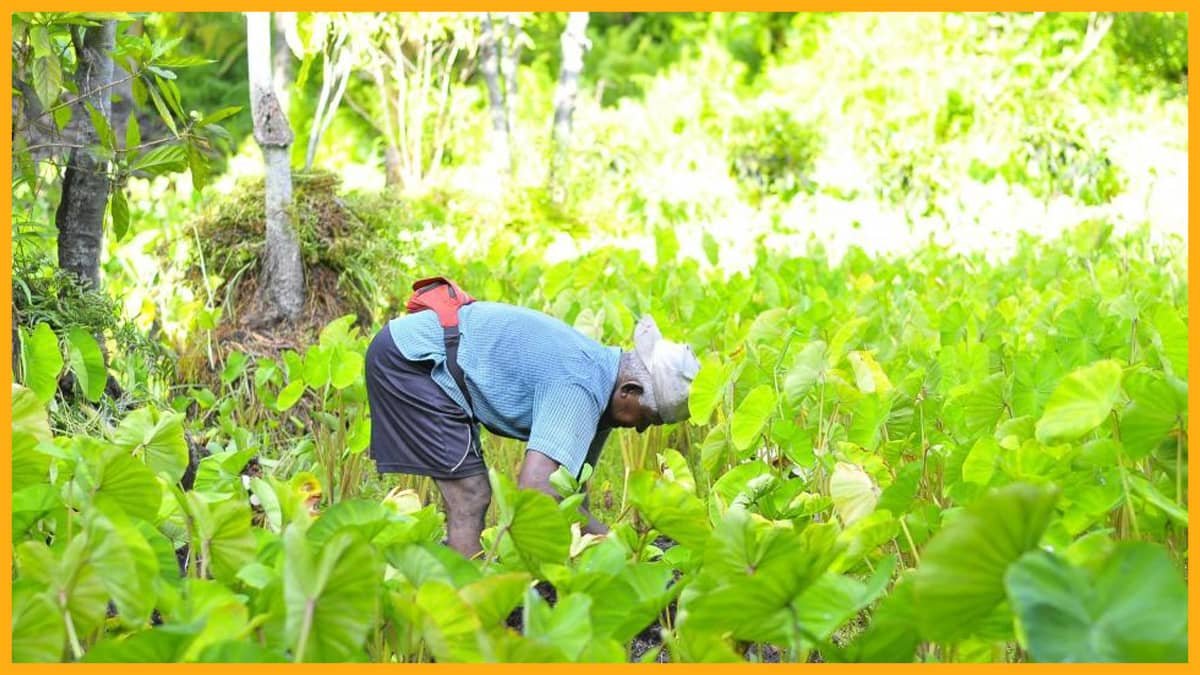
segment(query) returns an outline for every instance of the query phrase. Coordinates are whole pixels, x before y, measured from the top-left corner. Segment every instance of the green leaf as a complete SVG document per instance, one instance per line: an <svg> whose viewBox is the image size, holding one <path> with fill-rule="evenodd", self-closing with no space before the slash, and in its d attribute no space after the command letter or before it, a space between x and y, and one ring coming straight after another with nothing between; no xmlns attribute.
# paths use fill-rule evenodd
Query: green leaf
<svg viewBox="0 0 1200 675"><path fill-rule="evenodd" d="M140 461L126 454L111 451L98 467L97 477L93 486L83 489L90 494L93 504L100 500L107 500L121 509L130 517L138 520L155 521L162 501L162 490L153 473ZM78 485L86 478L77 470L75 480Z"/></svg>
<svg viewBox="0 0 1200 675"><path fill-rule="evenodd" d="M472 608L484 628L502 625L513 609L519 604L531 582L531 577L524 572L493 574L465 586L459 592L460 597Z"/></svg>
<svg viewBox="0 0 1200 675"><path fill-rule="evenodd" d="M226 500L210 506L194 493L187 493L187 498L195 523L195 535L198 541L197 553L207 566L216 580L229 584L234 582L240 569L255 558L255 538L251 530L251 515L248 503L240 500Z"/></svg>
<svg viewBox="0 0 1200 675"><path fill-rule="evenodd" d="M964 513L948 523L927 545L921 555L921 564L913 576L915 605L919 616L921 632L927 640L948 643L968 637L980 630L996 609L1005 599L1004 574L1011 563L1036 546L1052 515L1058 492L1055 488L1016 483L990 492L971 504Z"/></svg>
<svg viewBox="0 0 1200 675"><path fill-rule="evenodd" d="M702 247L707 259L711 265L716 266L719 260L719 245L715 238L707 231L705 231L702 238Z"/></svg>
<svg viewBox="0 0 1200 675"><path fill-rule="evenodd" d="M567 560L571 541L571 534L567 520L552 497L535 490L517 488L508 477L489 469L489 476L499 512L499 525L505 537L509 538L524 567L532 573L538 574L543 563L561 564Z"/></svg>
<svg viewBox="0 0 1200 675"><path fill-rule="evenodd" d="M186 152L187 164L190 171L193 185L196 191L201 191L208 183L210 169L208 161L197 144L193 142L189 142L186 146Z"/></svg>
<svg viewBox="0 0 1200 675"><path fill-rule="evenodd" d="M57 336L47 323L38 323L32 332L24 335L22 341L22 350L24 366L25 385L36 394L38 402L42 404L48 403L52 399L57 388L58 379L64 364Z"/></svg>
<svg viewBox="0 0 1200 675"><path fill-rule="evenodd" d="M383 577L383 563L374 549L353 532L340 532L319 548L308 543L302 529L293 523L284 533L283 578L286 610L285 637L298 662L324 662L345 661L362 652L364 642L379 613L379 586Z"/></svg>
<svg viewBox="0 0 1200 675"><path fill-rule="evenodd" d="M449 585L441 581L431 581L420 585L415 601L421 615L421 636L436 660L440 662L480 662L484 660L477 637L481 624L479 618L468 603Z"/></svg>
<svg viewBox="0 0 1200 675"><path fill-rule="evenodd" d="M69 363L86 397L93 402L97 402L103 394L107 379L107 373L103 355L95 338L83 328L73 328L68 332L69 355Z"/></svg>
<svg viewBox="0 0 1200 675"><path fill-rule="evenodd" d="M1162 359L1176 377L1186 381L1188 377L1188 329L1178 310L1172 307L1164 305L1156 311L1153 321L1153 326L1157 335L1156 346Z"/></svg>
<svg viewBox="0 0 1200 675"><path fill-rule="evenodd" d="M197 127L204 127L224 120L240 112L244 108L241 106L231 106L222 108L204 117L197 123Z"/></svg>
<svg viewBox="0 0 1200 675"><path fill-rule="evenodd" d="M155 605L156 597L153 590L153 583L159 572L157 557L149 544L123 510L109 508L105 501L99 501L88 514L86 529L91 549L91 560L101 580L115 604L120 622L127 628L139 628L147 622Z"/></svg>
<svg viewBox="0 0 1200 675"><path fill-rule="evenodd" d="M1107 359L1076 370L1066 376L1054 390L1043 414L1036 424L1036 434L1039 441L1048 444L1078 439L1102 423L1109 414L1119 397L1122 372L1120 363Z"/></svg>
<svg viewBox="0 0 1200 675"><path fill-rule="evenodd" d="M114 190L111 198L110 211L115 241L119 242L123 240L128 232L130 221L130 213L129 206L124 191L118 188Z"/></svg>
<svg viewBox="0 0 1200 675"><path fill-rule="evenodd" d="M165 625L131 634L126 637L111 638L103 640L90 648L83 659L85 663L170 663L179 661L195 636L197 627L188 625Z"/></svg>
<svg viewBox="0 0 1200 675"><path fill-rule="evenodd" d="M1140 374L1126 379L1125 388L1132 402L1121 414L1119 426L1121 444L1129 458L1137 461L1154 452L1176 427L1183 412L1177 404L1174 390L1164 378Z"/></svg>
<svg viewBox="0 0 1200 675"><path fill-rule="evenodd" d="M847 462L837 462L829 480L829 492L836 510L844 525L848 526L873 511L878 500L879 490L869 475L858 466Z"/></svg>
<svg viewBox="0 0 1200 675"><path fill-rule="evenodd" d="M967 394L956 402L961 406L964 423L968 432L972 434L992 433L1006 412L1007 406L1005 399L1005 377L1003 373L996 373L981 382L975 384Z"/></svg>
<svg viewBox="0 0 1200 675"><path fill-rule="evenodd" d="M27 434L37 441L50 441L52 437L49 426L48 414L44 405L33 391L13 382L12 387L12 430L14 437L18 434Z"/></svg>
<svg viewBox="0 0 1200 675"><path fill-rule="evenodd" d="M57 662L62 660L66 635L63 615L45 593L26 593L18 594L14 588L12 615L12 662Z"/></svg>
<svg viewBox="0 0 1200 675"><path fill-rule="evenodd" d="M1139 475L1128 475L1127 479L1134 490L1148 502L1161 510L1170 518L1186 528L1189 519L1187 510L1174 502L1161 493L1151 482Z"/></svg>
<svg viewBox="0 0 1200 675"><path fill-rule="evenodd" d="M62 106L54 109L53 114L54 120L57 127L60 132L66 129L72 118L72 108L69 106Z"/></svg>
<svg viewBox="0 0 1200 675"><path fill-rule="evenodd" d="M919 491L922 474L922 461L913 461L903 465L896 473L896 477L890 485L883 490L876 508L880 510L886 510L899 517L909 511Z"/></svg>
<svg viewBox="0 0 1200 675"><path fill-rule="evenodd" d="M705 504L678 484L660 480L657 475L646 471L637 471L630 477L628 494L631 503L659 530L681 544L698 551L708 539L710 529Z"/></svg>
<svg viewBox="0 0 1200 675"><path fill-rule="evenodd" d="M985 487L989 485L996 468L997 462L1001 449L995 439L989 436L985 436L976 441L967 455L962 466L962 476L963 480Z"/></svg>
<svg viewBox="0 0 1200 675"><path fill-rule="evenodd" d="M174 172L182 171L186 166L186 152L180 145L159 145L138 157L130 166L130 171L144 172L152 177Z"/></svg>
<svg viewBox="0 0 1200 675"><path fill-rule="evenodd" d="M889 663L912 662L920 638L916 629L917 620L912 584L909 577L901 577L890 593L879 604L871 614L870 623L865 631L856 637L844 653L831 652L830 656L837 656L839 660L864 663Z"/></svg>
<svg viewBox="0 0 1200 675"><path fill-rule="evenodd" d="M775 410L776 400L776 395L773 388L768 385L760 385L751 391L743 400L734 413L731 422L731 438L735 448L742 450L748 449L758 437L763 427Z"/></svg>
<svg viewBox="0 0 1200 675"><path fill-rule="evenodd" d="M784 380L784 393L789 404L795 404L818 382L823 381L825 374L829 369L826 346L824 342L817 341L808 344L800 351L795 362Z"/></svg>
<svg viewBox="0 0 1200 675"><path fill-rule="evenodd" d="M137 115L128 115L125 137L125 148L126 152L134 152L141 144L141 138L140 127L137 119Z"/></svg>
<svg viewBox="0 0 1200 675"><path fill-rule="evenodd" d="M1010 567L1005 583L1015 611L1021 622L1032 659L1045 662L1185 662L1188 655L1187 626L1188 622L1187 589L1181 574L1160 545L1141 542L1121 542L1094 576L1044 551L1031 551Z"/></svg>
<svg viewBox="0 0 1200 675"><path fill-rule="evenodd" d="M210 645L241 637L246 632L249 615L245 597L236 595L232 590L213 580L188 578L184 587L183 600L172 618L173 622L204 626L190 643L181 660L194 661L204 649Z"/></svg>
<svg viewBox="0 0 1200 675"><path fill-rule="evenodd" d="M715 353L706 354L701 363L701 367L691 385L688 403L690 415L690 420L693 425L702 425L707 424L715 408L721 400L729 374L727 368Z"/></svg>
<svg viewBox="0 0 1200 675"><path fill-rule="evenodd" d="M886 394L892 389L892 385L886 374L869 351L851 351L847 357L853 369L857 386L861 392L869 394L874 393Z"/></svg>
<svg viewBox="0 0 1200 675"><path fill-rule="evenodd" d="M344 389L362 380L364 371L365 363L363 355L355 351L338 350L337 359L332 363L330 381L336 389Z"/></svg>
<svg viewBox="0 0 1200 675"><path fill-rule="evenodd" d="M158 87L151 86L147 86L146 89L150 95L155 108L159 114L162 120L170 130L175 137L179 136L175 121L168 108Z"/></svg>
<svg viewBox="0 0 1200 675"><path fill-rule="evenodd" d="M286 411L296 404L305 391L305 382L298 377L280 391L276 403L276 410L281 411Z"/></svg>
<svg viewBox="0 0 1200 675"><path fill-rule="evenodd" d="M61 65L56 55L35 58L31 71L35 93L43 110L50 109L57 99L63 88Z"/></svg>
<svg viewBox="0 0 1200 675"><path fill-rule="evenodd" d="M676 484L694 494L696 487L695 480L685 458L676 449L668 448L658 455L658 460L663 469L663 478Z"/></svg>
<svg viewBox="0 0 1200 675"><path fill-rule="evenodd" d="M101 144L105 149L115 150L115 135L108 118L88 102L84 101L84 105L89 114L91 122Z"/></svg>
<svg viewBox="0 0 1200 675"><path fill-rule="evenodd" d="M182 413L161 413L155 409L147 407L136 409L123 419L114 434L113 444L142 459L151 470L165 475L169 483L177 483L182 477L189 463L188 449L184 434Z"/></svg>

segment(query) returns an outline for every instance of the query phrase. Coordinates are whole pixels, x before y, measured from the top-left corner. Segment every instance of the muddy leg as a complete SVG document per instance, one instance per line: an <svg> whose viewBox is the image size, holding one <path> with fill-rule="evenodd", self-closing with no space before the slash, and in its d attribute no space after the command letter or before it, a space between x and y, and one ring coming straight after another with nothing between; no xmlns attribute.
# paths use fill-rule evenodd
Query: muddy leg
<svg viewBox="0 0 1200 675"><path fill-rule="evenodd" d="M491 488L486 474L480 474L459 479L436 479L445 503L447 513L448 545L469 558L481 551L480 536L484 526L484 520L491 496Z"/></svg>

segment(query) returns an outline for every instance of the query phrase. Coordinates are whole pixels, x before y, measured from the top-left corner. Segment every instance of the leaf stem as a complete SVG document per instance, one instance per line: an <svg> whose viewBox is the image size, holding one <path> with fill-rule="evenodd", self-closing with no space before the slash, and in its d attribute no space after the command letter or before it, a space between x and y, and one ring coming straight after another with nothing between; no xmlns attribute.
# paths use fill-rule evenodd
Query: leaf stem
<svg viewBox="0 0 1200 675"><path fill-rule="evenodd" d="M297 651L294 657L294 662L299 663L303 662L303 660L312 626L315 607L315 599L311 598L306 600L304 617L297 646Z"/></svg>

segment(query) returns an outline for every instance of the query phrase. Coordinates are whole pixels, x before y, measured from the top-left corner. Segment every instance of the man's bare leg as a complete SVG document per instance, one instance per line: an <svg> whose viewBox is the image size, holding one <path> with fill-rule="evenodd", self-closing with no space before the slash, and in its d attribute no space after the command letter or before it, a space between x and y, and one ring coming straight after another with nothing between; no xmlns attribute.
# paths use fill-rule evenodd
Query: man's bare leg
<svg viewBox="0 0 1200 675"><path fill-rule="evenodd" d="M487 474L479 474L459 479L435 479L444 499L447 515L448 545L468 558L472 557L481 551L480 537L484 526L484 522L491 495L491 489Z"/></svg>

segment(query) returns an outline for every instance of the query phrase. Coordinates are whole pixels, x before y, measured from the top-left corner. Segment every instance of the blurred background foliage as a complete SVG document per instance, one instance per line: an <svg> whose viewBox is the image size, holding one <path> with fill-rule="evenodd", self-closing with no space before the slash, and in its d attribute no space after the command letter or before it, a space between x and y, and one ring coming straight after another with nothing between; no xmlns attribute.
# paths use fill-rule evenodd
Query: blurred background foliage
<svg viewBox="0 0 1200 675"><path fill-rule="evenodd" d="M253 140L248 100L245 16L240 14L154 13L117 16L120 45L137 39L159 51L182 112L169 123L149 103L113 93L136 113L142 143L172 140L176 124L220 114L221 136L155 169L121 170L106 226L100 290L63 291L72 283L55 270L55 209L60 199L62 162L19 138L14 156L13 209L14 331L46 321L59 334L79 326L104 337L112 370L130 396L164 399L222 369L228 351L273 353L305 343L330 319L353 313L365 332L400 312L412 279L449 270L471 270L510 257L509 276L491 276L477 296L532 304L574 322L582 307L562 305L547 288L534 295L541 268L607 245L665 267L686 259L705 275L727 279L760 264L763 246L795 251L814 238L834 260L849 251L885 252L929 240L1005 252L1022 228L1062 229L1089 219L1179 233L1186 227L1186 186L1187 17L1179 13L894 14L724 13L591 13L565 171L556 190L549 184L555 92L563 62L564 13L493 15L516 71L505 72L512 170L501 170L488 158L497 141L490 119L480 16L299 14L285 17L274 38L276 76L295 138L291 149L297 187L293 208L313 295L302 331L254 343L237 324L261 252L261 155ZM67 15L32 14L14 23L14 75L33 90L46 87L45 66L73 70ZM602 320L606 339L624 341L633 316L611 306Z"/></svg>

